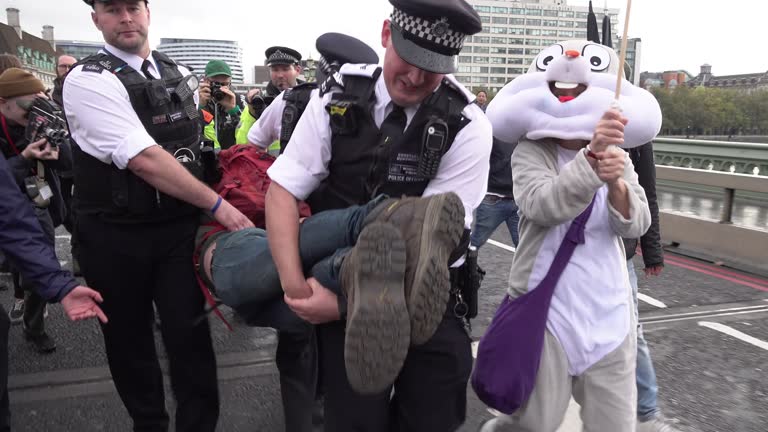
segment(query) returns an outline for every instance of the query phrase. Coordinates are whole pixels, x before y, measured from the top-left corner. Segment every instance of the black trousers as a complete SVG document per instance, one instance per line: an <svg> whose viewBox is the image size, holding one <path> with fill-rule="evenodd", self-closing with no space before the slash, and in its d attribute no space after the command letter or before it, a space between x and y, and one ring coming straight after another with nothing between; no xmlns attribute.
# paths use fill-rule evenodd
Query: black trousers
<svg viewBox="0 0 768 432"><path fill-rule="evenodd" d="M194 324L203 311L204 298L196 282L192 260L194 237L198 223L197 218L186 218L160 224L109 224L94 216L78 215L76 221L81 269L88 284L103 295L102 308L110 320L102 328L110 370L117 390L134 422L134 431L167 431L169 419L166 412L162 375L155 348L153 310L153 301L160 316L162 337L168 356L172 389L177 403L176 431L214 432L219 414L219 402L216 363L207 320Z"/></svg>
<svg viewBox="0 0 768 432"><path fill-rule="evenodd" d="M34 336L39 336L45 333L44 320L44 313L47 302L39 295L38 295L34 286L20 275L17 270L13 269L12 276L14 287L14 297L17 299L25 299L25 305L23 317L23 329L24 333ZM48 209L42 209L34 206L35 214L49 244L55 249L55 230L52 218Z"/></svg>
<svg viewBox="0 0 768 432"><path fill-rule="evenodd" d="M467 383L471 372L472 364L470 339L461 322L453 313L454 301L452 297L442 321L433 337L424 345L411 347L403 367L394 384L394 395L390 389L378 395L358 395L349 385L344 364L344 321L318 326L319 341L321 345L321 376L325 386L325 432L420 432L429 431L449 432L457 430L465 421Z"/></svg>
<svg viewBox="0 0 768 432"><path fill-rule="evenodd" d="M10 431L10 414L8 388L8 341L10 322L8 315L5 309L0 304L0 432L6 432Z"/></svg>

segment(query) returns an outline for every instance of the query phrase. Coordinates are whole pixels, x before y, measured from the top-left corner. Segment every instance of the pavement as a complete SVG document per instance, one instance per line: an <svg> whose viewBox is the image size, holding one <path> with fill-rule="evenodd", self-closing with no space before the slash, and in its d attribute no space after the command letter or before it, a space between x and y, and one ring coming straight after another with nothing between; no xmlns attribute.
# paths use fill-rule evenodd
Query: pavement
<svg viewBox="0 0 768 432"><path fill-rule="evenodd" d="M768 279L668 253L667 266L661 276L653 278L640 277L640 292L645 301L640 303L641 318L657 371L660 389L659 402L665 416L684 432L768 432L768 382L765 378L768 360ZM23 339L20 326L12 326L9 339L9 382L13 430L21 432L107 431L112 432L130 431L130 420L114 390L106 364L101 333L96 322L72 323L67 321L59 305L51 305L46 328L59 344L56 352L45 356L37 353ZM270 329L250 328L236 321L235 332L230 332L214 318L210 323L218 360L221 397L220 431L248 431L279 432L284 430L277 372L273 362L276 337ZM505 226L500 228L480 253L480 264L488 273L481 292L480 315L473 323L473 337L480 339L504 294L512 253L507 249L512 243ZM459 432L475 432L481 422L493 416L469 388L467 421ZM65 268L71 267L67 232L57 230L57 253ZM573 403L560 432L579 432L578 405ZM12 291L0 291L0 298L7 309L12 302ZM0 283L10 283L9 276L0 274ZM158 333L158 353L165 359ZM173 399L168 396L168 409L173 413ZM636 257L636 267L641 268L642 262Z"/></svg>

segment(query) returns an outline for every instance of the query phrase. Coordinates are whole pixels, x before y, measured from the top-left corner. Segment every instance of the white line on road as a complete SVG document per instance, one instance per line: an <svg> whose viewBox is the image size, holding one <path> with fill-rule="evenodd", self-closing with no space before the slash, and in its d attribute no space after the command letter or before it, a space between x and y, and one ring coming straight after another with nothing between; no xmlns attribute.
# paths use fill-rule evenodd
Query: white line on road
<svg viewBox="0 0 768 432"><path fill-rule="evenodd" d="M638 299L646 303L656 307L659 308L667 308L666 304L662 302L647 295L640 293L637 294Z"/></svg>
<svg viewBox="0 0 768 432"><path fill-rule="evenodd" d="M57 239L71 239L71 235L58 235L54 237Z"/></svg>
<svg viewBox="0 0 768 432"><path fill-rule="evenodd" d="M64 266L69 262L67 261L62 261L60 260L59 262L60 266Z"/></svg>
<svg viewBox="0 0 768 432"><path fill-rule="evenodd" d="M731 327L718 323L702 321L698 323L700 326L712 329L736 338L745 342L749 343L765 350L768 350L768 342L753 337Z"/></svg>
<svg viewBox="0 0 768 432"><path fill-rule="evenodd" d="M493 245L511 252L515 252L517 248L512 247L500 242L495 241L495 240L490 239L486 242Z"/></svg>
<svg viewBox="0 0 768 432"><path fill-rule="evenodd" d="M479 345L479 341L475 341L471 343L472 354L473 358L477 358L477 353Z"/></svg>

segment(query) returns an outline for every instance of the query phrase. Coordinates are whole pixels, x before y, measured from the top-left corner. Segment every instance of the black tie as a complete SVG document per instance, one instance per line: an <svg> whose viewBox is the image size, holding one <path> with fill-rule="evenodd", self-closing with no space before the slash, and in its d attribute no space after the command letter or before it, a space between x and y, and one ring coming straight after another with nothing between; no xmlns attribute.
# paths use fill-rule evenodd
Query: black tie
<svg viewBox="0 0 768 432"><path fill-rule="evenodd" d="M402 136L407 122L407 117L404 108L393 103L393 109L384 120L380 128L382 135L383 143L390 145Z"/></svg>
<svg viewBox="0 0 768 432"><path fill-rule="evenodd" d="M150 80L154 80L155 78L149 71L149 66L150 68L151 64L149 60L144 60L141 67L141 71L145 76L146 78Z"/></svg>

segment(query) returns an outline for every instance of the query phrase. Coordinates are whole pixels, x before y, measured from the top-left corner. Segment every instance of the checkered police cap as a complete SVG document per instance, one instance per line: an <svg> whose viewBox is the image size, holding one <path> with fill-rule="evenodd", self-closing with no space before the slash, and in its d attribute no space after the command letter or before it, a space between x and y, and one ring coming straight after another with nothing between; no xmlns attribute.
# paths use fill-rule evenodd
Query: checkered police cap
<svg viewBox="0 0 768 432"><path fill-rule="evenodd" d="M427 49L446 55L456 55L461 51L465 39L467 35L452 27L447 17L442 17L438 19L429 19L409 14L402 10L395 8L390 17L392 23L397 26L405 38Z"/></svg>

